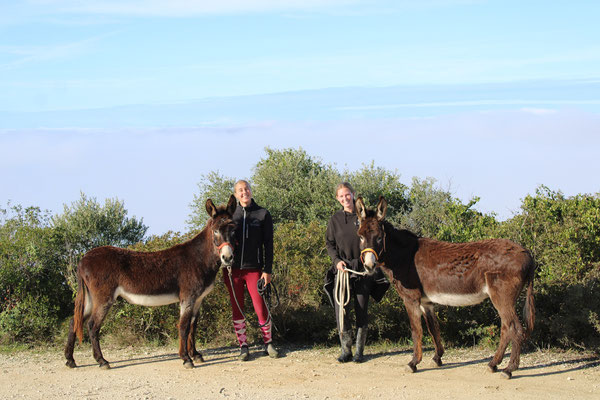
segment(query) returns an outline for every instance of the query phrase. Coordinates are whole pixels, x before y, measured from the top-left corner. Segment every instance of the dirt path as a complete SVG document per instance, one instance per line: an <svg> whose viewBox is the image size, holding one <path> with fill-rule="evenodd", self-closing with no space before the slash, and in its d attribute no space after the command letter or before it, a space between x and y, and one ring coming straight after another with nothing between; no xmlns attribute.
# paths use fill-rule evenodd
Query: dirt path
<svg viewBox="0 0 600 400"><path fill-rule="evenodd" d="M366 362L362 364L338 364L335 360L337 349L283 348L283 358L274 360L259 354L257 348L251 349L253 353L251 360L244 363L238 361L233 348L217 348L204 351L206 362L191 370L185 370L172 348L155 348L138 350L106 348L104 354L114 368L101 371L91 356L91 349L85 345L78 348L74 356L79 366L76 370L67 368L60 350L35 352L29 351L0 355L0 399L24 398L31 399L50 399L75 398L116 400L121 399L304 399L464 399L488 398L501 399L600 399L600 360L592 354L544 352L529 353L522 356L521 367L510 380L504 380L499 375L487 372L486 365L491 352L483 350L451 350L444 356L445 366L438 369L432 367L431 351L427 352L418 372L414 374L406 373L403 366L410 360L410 349L394 349L385 352L375 349L368 349Z"/></svg>

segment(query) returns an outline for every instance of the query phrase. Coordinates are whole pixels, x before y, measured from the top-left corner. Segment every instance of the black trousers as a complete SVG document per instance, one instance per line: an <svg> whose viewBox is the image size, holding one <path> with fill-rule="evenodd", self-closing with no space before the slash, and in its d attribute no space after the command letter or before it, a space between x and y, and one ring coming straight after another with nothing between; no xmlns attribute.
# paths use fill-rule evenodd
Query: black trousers
<svg viewBox="0 0 600 400"><path fill-rule="evenodd" d="M352 326L350 312L351 305L354 303L355 314L356 318L356 328L367 328L368 322L368 310L369 296L373 287L375 284L375 276L365 276L351 277L350 284L351 288L350 293L352 300L345 306L344 321L344 331L351 331ZM340 307L335 305L336 320L338 328L340 325Z"/></svg>

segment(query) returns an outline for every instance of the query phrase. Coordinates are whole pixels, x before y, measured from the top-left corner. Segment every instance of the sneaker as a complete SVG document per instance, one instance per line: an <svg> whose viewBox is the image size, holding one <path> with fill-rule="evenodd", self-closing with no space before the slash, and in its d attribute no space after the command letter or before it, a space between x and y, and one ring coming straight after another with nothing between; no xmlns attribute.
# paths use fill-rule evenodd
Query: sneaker
<svg viewBox="0 0 600 400"><path fill-rule="evenodd" d="M272 343L267 343L269 344L265 344L265 351L264 349L265 354L272 358L278 358L279 354L278 350L276 348Z"/></svg>
<svg viewBox="0 0 600 400"><path fill-rule="evenodd" d="M248 346L241 346L240 351L239 360L242 361L248 361L249 359L249 350Z"/></svg>

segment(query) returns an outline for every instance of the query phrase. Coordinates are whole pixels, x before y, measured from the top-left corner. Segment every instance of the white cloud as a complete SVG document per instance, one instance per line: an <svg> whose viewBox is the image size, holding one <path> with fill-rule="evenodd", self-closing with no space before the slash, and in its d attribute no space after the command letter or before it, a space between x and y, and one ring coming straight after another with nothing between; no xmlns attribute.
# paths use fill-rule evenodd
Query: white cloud
<svg viewBox="0 0 600 400"><path fill-rule="evenodd" d="M507 106L530 105L596 105L600 105L600 100L525 100L515 99L501 100L492 99L488 100L478 100L458 101L436 102L408 103L372 105L358 106L352 106L336 107L335 110L346 111L377 110L407 108L449 107L463 107L486 106ZM553 110L536 108L522 108L522 110L531 113L540 113L543 111L547 113Z"/></svg>
<svg viewBox="0 0 600 400"><path fill-rule="evenodd" d="M532 114L537 115L542 115L553 114L557 112L557 111L553 109L533 108L522 108L521 111Z"/></svg>
<svg viewBox="0 0 600 400"><path fill-rule="evenodd" d="M464 201L475 195L482 198L477 208L486 212L495 211L504 219L519 207L520 199L542 184L569 195L598 192L599 166L596 153L600 145L600 115L589 113L559 111L555 113L536 115L522 110L442 116L416 120L355 120L312 122L278 122L248 125L159 129L114 129L0 130L0 149L6 149L0 160L0 167L9 173L0 176L0 199L60 211L61 204L76 200L81 189L90 196L122 198L133 216L143 217L154 233L161 233L170 229L184 230L191 200L201 175L218 169L224 176L247 177L252 174L252 168L264 155L264 146L277 149L302 147L311 155L333 164L340 170L347 168L352 171L374 159L376 165L399 172L404 183L409 184L412 177L434 177L441 183L452 182L453 191Z"/></svg>
<svg viewBox="0 0 600 400"><path fill-rule="evenodd" d="M30 5L60 12L91 14L152 16L164 16L181 17L211 14L226 14L248 12L288 11L303 10L309 10L360 3L360 0L221 0L217 1L211 0L95 0L88 1L69 0L29 0Z"/></svg>
<svg viewBox="0 0 600 400"><path fill-rule="evenodd" d="M115 34L115 32L110 32L104 34L71 42L44 46L0 46L0 54L4 53L6 54L20 56L8 62L0 64L0 71L13 69L27 64L34 63L56 59L62 59L74 56L86 51L93 43Z"/></svg>

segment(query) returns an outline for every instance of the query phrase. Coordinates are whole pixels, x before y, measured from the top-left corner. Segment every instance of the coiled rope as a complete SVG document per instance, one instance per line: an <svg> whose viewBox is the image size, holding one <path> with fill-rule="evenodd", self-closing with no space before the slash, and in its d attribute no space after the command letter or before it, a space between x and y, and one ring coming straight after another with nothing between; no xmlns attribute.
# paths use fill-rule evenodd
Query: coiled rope
<svg viewBox="0 0 600 400"><path fill-rule="evenodd" d="M367 272L360 272L347 268L337 271L334 289L334 300L339 309L338 315L339 325L339 329L340 335L344 330L345 307L350 302L350 273L363 276L367 274Z"/></svg>

